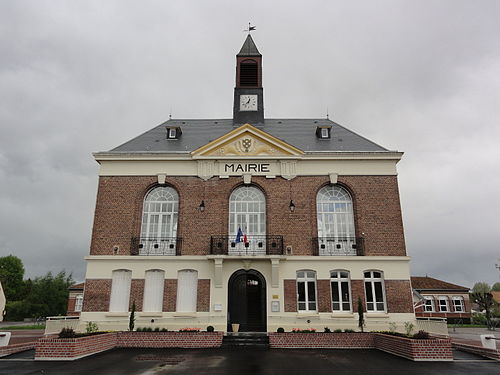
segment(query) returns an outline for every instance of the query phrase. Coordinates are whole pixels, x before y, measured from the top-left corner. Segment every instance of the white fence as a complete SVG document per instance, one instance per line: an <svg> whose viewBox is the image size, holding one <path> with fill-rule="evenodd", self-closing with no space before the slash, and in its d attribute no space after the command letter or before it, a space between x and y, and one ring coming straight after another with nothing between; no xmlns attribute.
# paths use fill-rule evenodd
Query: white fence
<svg viewBox="0 0 500 375"><path fill-rule="evenodd" d="M447 322L445 318L417 318L416 323L415 331L423 330L431 334L444 336L448 336L448 331Z"/></svg>

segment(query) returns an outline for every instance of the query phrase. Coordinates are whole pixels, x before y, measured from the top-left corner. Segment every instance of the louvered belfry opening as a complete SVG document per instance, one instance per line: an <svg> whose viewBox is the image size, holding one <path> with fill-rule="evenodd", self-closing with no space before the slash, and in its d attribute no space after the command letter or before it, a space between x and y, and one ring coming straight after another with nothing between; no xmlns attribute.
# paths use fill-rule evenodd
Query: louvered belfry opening
<svg viewBox="0 0 500 375"><path fill-rule="evenodd" d="M253 87L258 86L258 63L254 60L243 60L240 65L240 86Z"/></svg>

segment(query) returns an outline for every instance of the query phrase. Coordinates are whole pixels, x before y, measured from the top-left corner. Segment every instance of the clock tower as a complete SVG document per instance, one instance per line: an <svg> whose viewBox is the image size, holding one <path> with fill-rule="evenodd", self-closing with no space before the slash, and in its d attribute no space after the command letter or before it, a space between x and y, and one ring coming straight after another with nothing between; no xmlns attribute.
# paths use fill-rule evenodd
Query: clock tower
<svg viewBox="0 0 500 375"><path fill-rule="evenodd" d="M234 91L233 124L236 126L247 123L257 126L264 126L264 120L263 96L262 79L262 56L259 52L250 34L249 33L240 51L236 57L237 62L236 69L236 86Z"/></svg>

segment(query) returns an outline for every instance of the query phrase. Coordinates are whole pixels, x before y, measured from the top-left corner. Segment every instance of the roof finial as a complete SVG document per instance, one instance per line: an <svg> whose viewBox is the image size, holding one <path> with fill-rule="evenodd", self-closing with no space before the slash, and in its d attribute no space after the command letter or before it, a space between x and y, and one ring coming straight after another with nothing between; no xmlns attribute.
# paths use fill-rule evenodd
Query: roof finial
<svg viewBox="0 0 500 375"><path fill-rule="evenodd" d="M243 30L244 32L248 32L249 36L251 32L251 31L255 31L256 30L256 26L251 26L251 24L249 21L248 25L248 29Z"/></svg>
<svg viewBox="0 0 500 375"><path fill-rule="evenodd" d="M169 120L172 119L172 110L170 107L169 116Z"/></svg>
<svg viewBox="0 0 500 375"><path fill-rule="evenodd" d="M329 109L327 105L326 114L326 118L329 119Z"/></svg>

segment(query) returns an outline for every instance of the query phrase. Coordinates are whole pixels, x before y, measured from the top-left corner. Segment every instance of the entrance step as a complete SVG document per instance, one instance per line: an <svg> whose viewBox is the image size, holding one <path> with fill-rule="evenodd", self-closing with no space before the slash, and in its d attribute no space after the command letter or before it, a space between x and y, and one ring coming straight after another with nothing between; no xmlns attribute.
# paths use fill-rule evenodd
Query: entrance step
<svg viewBox="0 0 500 375"><path fill-rule="evenodd" d="M229 349L252 349L269 350L269 339L266 333L250 332L245 332L243 333L228 333L223 337L222 348Z"/></svg>

